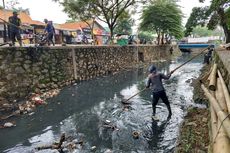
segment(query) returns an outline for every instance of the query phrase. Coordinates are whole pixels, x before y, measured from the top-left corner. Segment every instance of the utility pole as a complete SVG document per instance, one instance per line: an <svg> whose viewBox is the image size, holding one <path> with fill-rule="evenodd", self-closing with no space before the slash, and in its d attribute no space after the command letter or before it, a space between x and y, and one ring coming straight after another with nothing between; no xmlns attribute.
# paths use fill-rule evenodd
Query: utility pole
<svg viewBox="0 0 230 153"><path fill-rule="evenodd" d="M7 34L6 27L6 23L4 23L4 42L7 42ZM4 20L6 20L5 6L5 1L3 0L3 4L4 14Z"/></svg>

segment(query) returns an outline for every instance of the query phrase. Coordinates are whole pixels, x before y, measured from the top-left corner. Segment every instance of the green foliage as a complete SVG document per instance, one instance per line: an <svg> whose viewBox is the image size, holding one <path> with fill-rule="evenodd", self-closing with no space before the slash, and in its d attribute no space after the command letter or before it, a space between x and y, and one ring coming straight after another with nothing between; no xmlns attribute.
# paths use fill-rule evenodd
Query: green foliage
<svg viewBox="0 0 230 153"><path fill-rule="evenodd" d="M16 9L16 5L20 4L19 0L10 0L6 1L6 8L11 10Z"/></svg>
<svg viewBox="0 0 230 153"><path fill-rule="evenodd" d="M22 7L17 8L19 9L15 9L21 12L25 12L26 14L30 15L30 12L28 8L27 9L23 9Z"/></svg>
<svg viewBox="0 0 230 153"><path fill-rule="evenodd" d="M64 7L64 11L68 13L71 18L78 18L86 20L94 18L96 18L106 23L110 29L111 37L113 36L114 28L116 27L118 19L126 9L135 4L136 0L62 0L53 0L60 2Z"/></svg>
<svg viewBox="0 0 230 153"><path fill-rule="evenodd" d="M132 26L134 21L133 20L131 17L131 15L126 11L124 11L119 17L117 21L117 25L114 31L114 32L118 34L120 33L131 34L132 32Z"/></svg>
<svg viewBox="0 0 230 153"><path fill-rule="evenodd" d="M203 7L205 8L199 7L194 7L192 10L192 12L185 26L186 30L185 31L185 36L189 36L193 30L193 28L199 25L204 26L205 24L205 20L206 20L208 16L206 12L208 11L208 7Z"/></svg>
<svg viewBox="0 0 230 153"><path fill-rule="evenodd" d="M215 12L215 14L214 12L212 16L211 16L209 21L207 25L208 29L213 30L216 28L219 23L220 19L218 14Z"/></svg>
<svg viewBox="0 0 230 153"><path fill-rule="evenodd" d="M91 4L91 0L64 0L64 1L60 3L64 6L64 10L69 16L70 17L75 20L80 20L84 21L91 20L94 16L98 15L97 11L93 8L93 4Z"/></svg>
<svg viewBox="0 0 230 153"><path fill-rule="evenodd" d="M155 30L159 37L160 34L167 34L171 36L173 36L179 39L180 38L183 36L182 23L182 13L179 7L175 2L176 1L166 0L156 0L151 3L151 5L147 6L144 10L141 18L142 20L141 24L140 25L140 30L147 31L151 31Z"/></svg>
<svg viewBox="0 0 230 153"><path fill-rule="evenodd" d="M152 41L154 38L153 33L147 32L140 32L139 31L138 36L140 39L145 39L147 41Z"/></svg>
<svg viewBox="0 0 230 153"><path fill-rule="evenodd" d="M74 19L69 19L65 21L67 22L65 23L73 23L77 21Z"/></svg>
<svg viewBox="0 0 230 153"><path fill-rule="evenodd" d="M210 36L214 33L210 30L209 31L207 27L205 27L198 26L194 28L191 34L196 37L203 37Z"/></svg>
<svg viewBox="0 0 230 153"><path fill-rule="evenodd" d="M226 15L227 21L228 29L230 29L230 8L228 8L225 13Z"/></svg>
<svg viewBox="0 0 230 153"><path fill-rule="evenodd" d="M187 36L192 32L193 28L197 26L197 25L201 25L205 23L209 29L214 29L219 25L221 25L223 28L225 35L226 39L226 43L230 42L230 13L229 8L230 4L230 0L212 0L211 3L212 4L208 7L200 8L200 10L194 11L193 11L188 20L186 28L185 35ZM198 22L200 19L204 21L202 23ZM200 2L204 2L206 0L199 0Z"/></svg>

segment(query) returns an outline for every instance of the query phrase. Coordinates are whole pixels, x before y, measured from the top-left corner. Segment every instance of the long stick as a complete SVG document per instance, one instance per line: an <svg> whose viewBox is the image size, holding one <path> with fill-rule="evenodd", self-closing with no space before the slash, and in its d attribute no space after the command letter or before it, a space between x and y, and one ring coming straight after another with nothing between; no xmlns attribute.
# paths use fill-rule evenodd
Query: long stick
<svg viewBox="0 0 230 153"><path fill-rule="evenodd" d="M180 68L192 60L200 55L209 47L211 46L209 44L209 46L202 50L199 54L194 56L184 63L177 67L169 73L173 74L171 73L173 73ZM122 101L122 103L127 103L128 100L129 102L129 100L137 95L142 92L146 90L146 88L143 89L137 93L130 97L126 100Z"/></svg>
<svg viewBox="0 0 230 153"><path fill-rule="evenodd" d="M220 79L221 82L224 95L226 104L227 105L228 113L230 113L230 97L227 86L226 85L222 76L222 75L218 69L218 75Z"/></svg>
<svg viewBox="0 0 230 153"><path fill-rule="evenodd" d="M132 96L127 99L123 101L122 102L122 103L126 103L128 101L132 98L139 94L140 93L146 90L148 88L145 88L143 89Z"/></svg>
<svg viewBox="0 0 230 153"><path fill-rule="evenodd" d="M4 43L0 44L0 46L3 46L9 44L7 41L6 43Z"/></svg>
<svg viewBox="0 0 230 153"><path fill-rule="evenodd" d="M21 28L21 27L6 21L7 20L5 20L1 18L0 19L1 20L9 25L13 26L21 30L25 31L25 29ZM27 27L32 28L29 26L25 26ZM26 25L22 25L24 26Z"/></svg>
<svg viewBox="0 0 230 153"><path fill-rule="evenodd" d="M198 54L194 56L187 61L182 64L181 65L177 67L169 73L171 73L171 74L175 72L177 70L183 66L197 57L202 54L205 50L211 46L210 44L209 46L205 48Z"/></svg>

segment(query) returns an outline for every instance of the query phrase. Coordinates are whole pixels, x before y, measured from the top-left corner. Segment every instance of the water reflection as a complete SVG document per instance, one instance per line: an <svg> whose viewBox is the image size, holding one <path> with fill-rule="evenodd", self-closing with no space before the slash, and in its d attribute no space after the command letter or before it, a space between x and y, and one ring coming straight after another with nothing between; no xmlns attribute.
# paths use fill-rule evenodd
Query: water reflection
<svg viewBox="0 0 230 153"><path fill-rule="evenodd" d="M157 110L156 114L160 119L159 123L152 121L151 117L152 111L150 91L146 91L131 99L132 104L126 110L120 100L126 99L143 89L145 85L147 74L147 68L142 68L131 71L124 72L114 75L83 82L76 85L64 88L58 96L49 100L49 106L43 106L36 110L35 115L16 119L17 127L12 129L5 129L0 132L0 152L21 152L19 153L34 151L34 148L41 144L46 144L59 140L61 133L66 133L66 135L77 141L84 140L84 146L77 149L78 152L89 152L92 146L97 146L96 152L100 153L110 149L114 152L143 152L147 153L154 152L170 152L174 149L179 130L179 126L182 121L188 106L192 105L192 88L187 80L198 77L202 59L197 59L175 72L169 81L164 82L167 94L171 103L173 115L171 120L167 121L168 111L164 104L160 102L157 106ZM160 71L165 74L176 67L190 57L186 55L172 63L168 62L155 63ZM118 130L103 127L104 121L109 120ZM140 135L139 139L135 139L131 136L133 131L139 131ZM51 150L46 150L46 152L51 152Z"/></svg>

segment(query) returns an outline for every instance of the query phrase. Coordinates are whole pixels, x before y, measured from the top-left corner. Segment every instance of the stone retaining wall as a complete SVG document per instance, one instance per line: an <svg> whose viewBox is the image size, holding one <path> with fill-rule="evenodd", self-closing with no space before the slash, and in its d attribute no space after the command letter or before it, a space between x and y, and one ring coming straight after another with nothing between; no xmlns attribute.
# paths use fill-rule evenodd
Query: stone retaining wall
<svg viewBox="0 0 230 153"><path fill-rule="evenodd" d="M29 47L20 48L6 47L0 48L0 97L7 99L9 101L27 96L29 93L34 92L39 93L50 89L59 88L72 82L86 80L119 71L124 68L131 67L141 62L150 62L154 60L164 59L170 56L169 50L170 46L94 46L79 46L77 47L50 47L52 48L44 47L39 48Z"/></svg>

